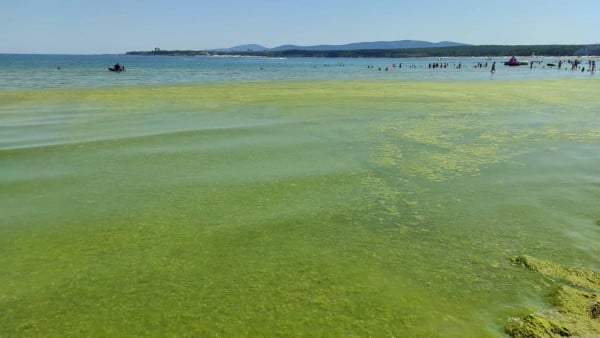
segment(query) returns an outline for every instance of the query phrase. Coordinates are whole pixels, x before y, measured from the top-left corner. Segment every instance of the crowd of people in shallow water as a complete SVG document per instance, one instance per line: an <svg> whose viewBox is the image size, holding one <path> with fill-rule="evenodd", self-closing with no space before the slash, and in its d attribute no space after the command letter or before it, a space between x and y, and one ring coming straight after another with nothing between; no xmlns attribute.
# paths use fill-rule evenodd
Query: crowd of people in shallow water
<svg viewBox="0 0 600 338"><path fill-rule="evenodd" d="M556 62L545 62L541 60L533 60L526 63L530 69L537 68L556 68L558 70L566 70L586 72L587 71L594 75L596 71L596 61L591 59L587 59L587 66L579 59L560 59ZM462 69L467 67L463 61L454 62L451 64L448 62L438 62L430 62L426 65L428 69ZM491 73L496 73L496 62L483 62L479 61L472 64L470 68L475 68L482 69L491 67ZM394 68L402 69L403 63L393 64L383 67L376 67L372 65L367 66L368 69L377 69L377 71L389 71ZM425 68L424 64L417 65L413 64L405 65L405 68Z"/></svg>
<svg viewBox="0 0 600 338"><path fill-rule="evenodd" d="M412 64L394 63L383 66L367 65L367 69L370 69L378 71L387 72L397 69L399 70L403 68L414 69L425 68L433 70L442 69L458 69L458 70L470 68L483 69L489 69L492 74L497 72L496 61L478 61L468 65L465 60L449 62L444 62L438 61L425 64ZM596 71L596 61L591 59L587 59L587 66L579 59L560 59L554 62L547 62L540 60L532 60L527 62L523 67L528 67L529 69L540 68L555 68L558 70L564 70L579 71L583 72L588 71L593 75ZM330 64L314 65L313 68L343 67L346 65L340 62L334 65Z"/></svg>

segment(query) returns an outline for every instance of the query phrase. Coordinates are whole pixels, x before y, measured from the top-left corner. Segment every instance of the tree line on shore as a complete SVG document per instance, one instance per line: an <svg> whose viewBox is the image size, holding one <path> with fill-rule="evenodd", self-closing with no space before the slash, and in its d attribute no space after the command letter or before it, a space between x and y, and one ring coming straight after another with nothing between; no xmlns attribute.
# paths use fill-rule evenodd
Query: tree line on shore
<svg viewBox="0 0 600 338"><path fill-rule="evenodd" d="M137 51L127 52L128 55L157 55L180 56L234 56L232 55L271 57L305 57L354 58L358 57L367 58L398 58L421 57L494 57L512 55L526 56L533 55L556 56L571 56L600 55L600 45L480 45L478 46L462 46L417 48L348 50L331 51L321 50L304 50L262 51L231 52L200 50L167 50Z"/></svg>

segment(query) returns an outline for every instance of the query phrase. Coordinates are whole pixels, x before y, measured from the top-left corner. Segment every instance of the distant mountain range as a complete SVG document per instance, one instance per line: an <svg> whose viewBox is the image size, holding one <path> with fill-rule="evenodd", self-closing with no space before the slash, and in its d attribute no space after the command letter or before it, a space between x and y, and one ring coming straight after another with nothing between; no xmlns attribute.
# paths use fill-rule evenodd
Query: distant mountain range
<svg viewBox="0 0 600 338"><path fill-rule="evenodd" d="M513 55L524 56L536 55L551 56L563 56L600 55L600 45L469 45L452 42L433 43L421 41L410 41L360 43L341 45L301 46L286 45L271 49L258 45L245 45L219 50L164 50L156 49L148 51L132 51L126 52L127 55L168 56L200 56L223 55L227 56L238 55L276 57L307 57L346 58L356 57L375 58L460 57L501 57Z"/></svg>
<svg viewBox="0 0 600 338"><path fill-rule="evenodd" d="M387 41L365 42L352 43L340 45L315 45L311 46L285 45L273 48L269 48L256 44L251 44L241 45L223 49L215 49L211 51L224 52L253 52L276 51L297 50L320 51L338 51L380 49L394 49L417 48L444 47L468 46L470 45L466 44L448 41L437 42L437 43L425 41L413 40L400 40L398 41Z"/></svg>

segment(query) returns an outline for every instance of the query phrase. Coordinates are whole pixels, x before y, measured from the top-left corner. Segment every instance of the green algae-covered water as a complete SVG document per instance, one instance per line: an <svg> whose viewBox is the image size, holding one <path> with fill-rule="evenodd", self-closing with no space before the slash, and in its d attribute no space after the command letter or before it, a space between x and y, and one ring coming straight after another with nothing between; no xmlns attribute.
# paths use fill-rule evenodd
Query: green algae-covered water
<svg viewBox="0 0 600 338"><path fill-rule="evenodd" d="M599 272L600 243L600 123L597 79L446 82L369 80L329 81L279 81L248 83L170 85L142 87L1 90L0 96L0 336L155 336L160 337L225 336L502 337L507 319L528 311L552 311L545 298L555 286L551 280L510 263L513 256L528 255L573 267Z"/></svg>

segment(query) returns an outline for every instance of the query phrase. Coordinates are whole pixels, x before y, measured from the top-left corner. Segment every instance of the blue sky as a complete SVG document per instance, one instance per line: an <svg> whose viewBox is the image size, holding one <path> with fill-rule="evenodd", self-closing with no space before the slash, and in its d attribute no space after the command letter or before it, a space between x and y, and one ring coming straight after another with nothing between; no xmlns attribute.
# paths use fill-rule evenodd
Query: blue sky
<svg viewBox="0 0 600 338"><path fill-rule="evenodd" d="M339 44L352 42L412 39L436 42L446 40L474 44L583 44L600 42L600 0L587 0L554 2L543 0L504 1L492 0L422 1L386 0L360 1L322 0L293 1L279 0L168 0L16 0L4 2L0 7L0 53L121 53L133 50L148 50L158 47L165 49L210 49L252 43L273 47L285 44L311 45L316 44Z"/></svg>

